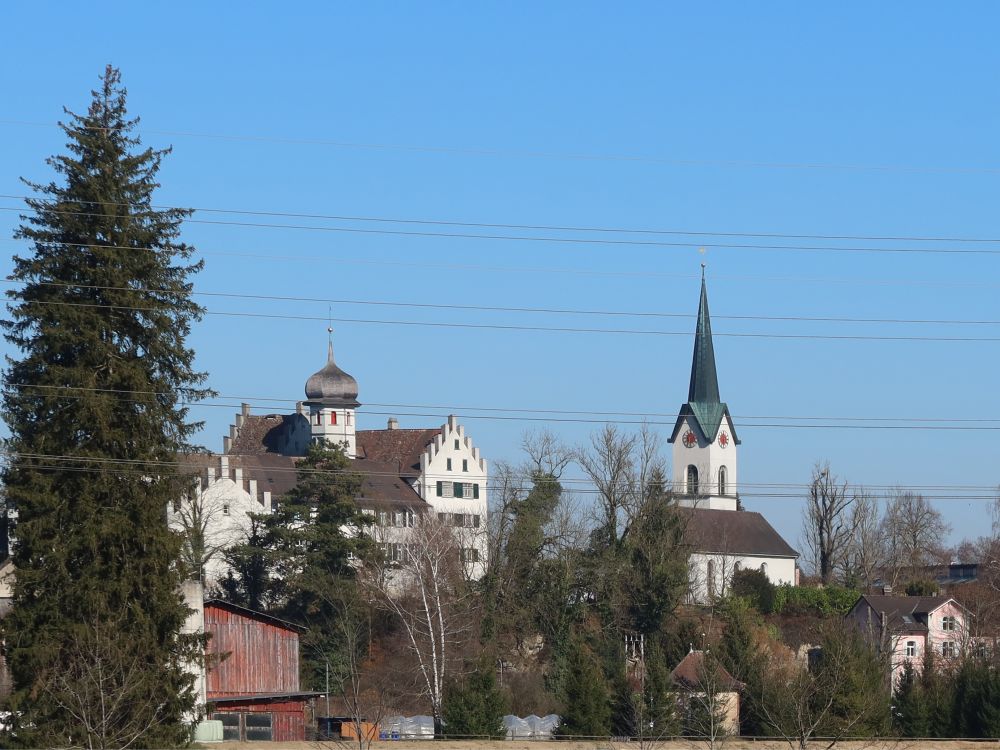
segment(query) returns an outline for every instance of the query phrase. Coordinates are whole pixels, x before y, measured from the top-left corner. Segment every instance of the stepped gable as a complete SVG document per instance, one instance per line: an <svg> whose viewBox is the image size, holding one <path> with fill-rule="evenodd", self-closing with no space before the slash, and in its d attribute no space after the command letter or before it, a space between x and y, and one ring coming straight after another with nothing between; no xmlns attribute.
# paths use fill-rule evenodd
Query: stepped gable
<svg viewBox="0 0 1000 750"><path fill-rule="evenodd" d="M686 523L685 538L695 551L724 555L747 555L767 557L797 557L798 553L785 541L760 513L755 512L681 507L677 509Z"/></svg>
<svg viewBox="0 0 1000 750"><path fill-rule="evenodd" d="M360 430L356 432L357 458L363 462L371 461L393 466L401 477L417 477L420 473L420 459L425 449L442 432L441 428L427 429L398 429Z"/></svg>

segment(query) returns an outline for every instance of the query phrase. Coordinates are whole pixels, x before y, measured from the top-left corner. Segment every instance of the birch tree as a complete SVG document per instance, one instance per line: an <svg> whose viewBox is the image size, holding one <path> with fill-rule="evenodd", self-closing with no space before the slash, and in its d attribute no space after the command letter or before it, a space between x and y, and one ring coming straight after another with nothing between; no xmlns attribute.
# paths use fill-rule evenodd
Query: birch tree
<svg viewBox="0 0 1000 750"><path fill-rule="evenodd" d="M460 542L452 528L429 514L417 517L404 545L386 549L386 554L362 568L362 582L378 605L394 616L405 636L405 640L415 659L425 695L429 702L436 726L441 726L446 681L461 662L465 642L472 634L474 598L464 573Z"/></svg>

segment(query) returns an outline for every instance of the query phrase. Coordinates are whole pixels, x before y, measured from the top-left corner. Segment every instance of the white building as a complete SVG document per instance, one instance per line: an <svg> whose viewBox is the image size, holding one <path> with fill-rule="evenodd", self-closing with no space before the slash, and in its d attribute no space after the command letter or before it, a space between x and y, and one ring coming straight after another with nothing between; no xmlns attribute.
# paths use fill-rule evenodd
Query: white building
<svg viewBox="0 0 1000 750"><path fill-rule="evenodd" d="M356 411L359 407L357 381L336 364L331 341L325 366L306 380L305 401L298 403L294 414L253 415L246 403L223 441L223 453L192 457L202 480L191 495L167 511L172 528L181 529L183 514L191 515L193 503L201 502L213 516L209 529L212 540L225 546L240 541L249 525L251 513L268 513L296 483L296 463L307 453L310 442L325 441L342 445L363 479L357 505L373 517L377 538L390 560L405 554L406 529L412 527L418 514L434 513L443 522L454 527L461 544L461 555L469 573L477 578L485 571L488 464L455 416L437 428L402 429L395 417L388 420L386 430L357 430ZM204 578L208 587L225 575L226 566L220 553L206 564Z"/></svg>
<svg viewBox="0 0 1000 750"><path fill-rule="evenodd" d="M798 555L760 514L742 510L738 492L737 455L740 443L728 407L720 398L705 280L703 275L697 321L688 399L681 407L669 441L673 446L674 489L686 521L686 536L694 551L689 562L691 599L696 602L705 603L725 594L734 572L741 568L755 568L764 572L775 585L795 583L795 562Z"/></svg>

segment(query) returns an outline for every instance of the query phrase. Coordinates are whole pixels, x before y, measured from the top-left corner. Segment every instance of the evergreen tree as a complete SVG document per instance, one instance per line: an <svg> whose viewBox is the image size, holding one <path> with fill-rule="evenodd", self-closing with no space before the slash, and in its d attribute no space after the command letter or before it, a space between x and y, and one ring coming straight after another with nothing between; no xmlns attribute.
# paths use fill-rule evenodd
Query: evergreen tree
<svg viewBox="0 0 1000 750"><path fill-rule="evenodd" d="M911 663L906 662L903 666L894 694L893 717L893 722L900 735L904 737L929 737L929 721L927 704L923 688Z"/></svg>
<svg viewBox="0 0 1000 750"><path fill-rule="evenodd" d="M571 640L564 682L564 710L561 717L562 722L557 733L563 736L604 737L610 735L611 715L608 687L599 663L590 647L582 636L578 634Z"/></svg>
<svg viewBox="0 0 1000 750"><path fill-rule="evenodd" d="M166 526L166 507L186 489L185 480L170 469L198 426L190 422L184 403L207 395L184 338L203 310L191 300L191 276L202 264L189 261L194 249L177 240L186 210L154 208L157 173L166 151L143 148L126 113L126 93L117 70L108 66L86 114L66 113L67 153L47 160L59 178L44 185L25 181L35 193L15 237L32 243L31 253L15 257L9 319L3 322L5 337L20 353L9 361L2 413L12 435L5 441L10 460L3 473L8 499L18 512L14 607L2 626L14 687L11 706L17 743L55 745L168 747L186 740L185 717L195 706L189 663L201 657L198 639L179 635L188 612L180 597L179 540ZM71 711L89 713L118 700L118 715L89 730ZM86 690L97 670L107 680L101 692Z"/></svg>
<svg viewBox="0 0 1000 750"><path fill-rule="evenodd" d="M452 682L446 690L444 704L444 721L446 735L453 737L467 737L472 736L487 737L496 739L504 736L503 717L507 710L506 699L503 693L497 685L491 660L484 659L470 675L462 682Z"/></svg>
<svg viewBox="0 0 1000 750"><path fill-rule="evenodd" d="M302 676L305 683L318 689L324 680L326 663L337 660L342 647L337 624L347 603L357 598L354 559L362 560L374 551L371 540L365 535L347 535L346 528L362 529L372 520L359 511L356 501L361 492L361 476L354 472L342 446L311 444L307 456L297 465L297 485L284 496L276 511L267 518L266 558L270 563L267 580L280 580L284 596L277 612L284 618L310 628L302 639Z"/></svg>

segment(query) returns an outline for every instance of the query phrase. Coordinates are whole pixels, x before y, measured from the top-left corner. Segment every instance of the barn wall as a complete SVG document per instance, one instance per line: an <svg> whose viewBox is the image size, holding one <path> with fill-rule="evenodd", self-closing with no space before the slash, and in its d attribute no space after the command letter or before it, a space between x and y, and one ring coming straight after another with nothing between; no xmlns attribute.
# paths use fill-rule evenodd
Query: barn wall
<svg viewBox="0 0 1000 750"><path fill-rule="evenodd" d="M205 609L205 631L211 633L206 652L213 661L209 663L206 688L210 696L244 695L255 693L298 692L299 685L298 634L289 629L208 604Z"/></svg>
<svg viewBox="0 0 1000 750"><path fill-rule="evenodd" d="M272 717L273 739L276 742L305 741L305 718L306 700L287 700L270 702L254 701L241 701L236 703L216 704L213 713L270 713Z"/></svg>

